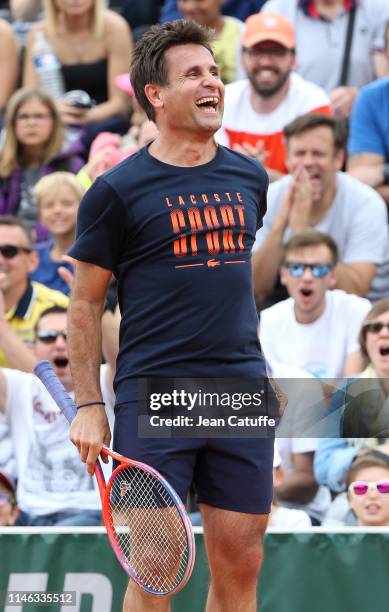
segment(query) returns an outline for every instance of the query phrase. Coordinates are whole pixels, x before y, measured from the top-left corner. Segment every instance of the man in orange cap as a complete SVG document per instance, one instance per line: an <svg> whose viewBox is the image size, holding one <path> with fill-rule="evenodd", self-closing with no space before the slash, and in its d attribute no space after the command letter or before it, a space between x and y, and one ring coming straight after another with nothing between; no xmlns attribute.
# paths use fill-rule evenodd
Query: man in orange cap
<svg viewBox="0 0 389 612"><path fill-rule="evenodd" d="M331 112L330 101L324 90L293 72L295 64L295 36L293 27L289 20L279 14L261 13L249 17L246 21L242 41L242 63L248 78L231 84L226 87L224 117L222 127L216 136L220 143L253 157L259 158L267 168L270 178L274 180L287 173L285 162L285 149L282 132L285 125L300 115L310 112Z"/></svg>

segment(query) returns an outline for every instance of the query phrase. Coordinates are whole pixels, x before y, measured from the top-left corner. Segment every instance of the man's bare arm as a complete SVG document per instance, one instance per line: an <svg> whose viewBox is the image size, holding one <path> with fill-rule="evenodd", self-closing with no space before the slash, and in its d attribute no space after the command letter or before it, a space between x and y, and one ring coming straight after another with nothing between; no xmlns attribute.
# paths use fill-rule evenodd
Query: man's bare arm
<svg viewBox="0 0 389 612"><path fill-rule="evenodd" d="M389 185L384 183L384 170L385 158L381 155L370 153L357 153L349 156L347 167L348 173L355 178L376 189L377 191L386 202L389 203Z"/></svg>
<svg viewBox="0 0 389 612"><path fill-rule="evenodd" d="M336 288L341 289L349 293L364 297L368 294L375 274L376 268L375 264L371 263L338 263L335 269L336 284Z"/></svg>
<svg viewBox="0 0 389 612"><path fill-rule="evenodd" d="M275 489L276 498L281 501L285 501L299 503L309 503L313 498L317 492L318 488L318 484L315 479L313 469L313 452L307 452L305 453L297 453L292 455L292 459L294 471L285 478Z"/></svg>
<svg viewBox="0 0 389 612"><path fill-rule="evenodd" d="M270 232L262 244L261 248L253 253L253 270L254 290L256 298L258 302L263 302L274 288L279 270L282 256L282 250L284 229L274 225Z"/></svg>
<svg viewBox="0 0 389 612"><path fill-rule="evenodd" d="M111 271L92 264L77 261L69 312L68 324L69 330L69 349L70 363L74 382L77 404L102 401L102 397L100 385L100 368L102 352L102 343L101 320L106 292L111 276ZM88 473L93 474L96 460L103 444L110 444L110 434L107 417L103 406L97 404L80 409L71 426L70 439L77 447L80 453L81 460L87 464Z"/></svg>

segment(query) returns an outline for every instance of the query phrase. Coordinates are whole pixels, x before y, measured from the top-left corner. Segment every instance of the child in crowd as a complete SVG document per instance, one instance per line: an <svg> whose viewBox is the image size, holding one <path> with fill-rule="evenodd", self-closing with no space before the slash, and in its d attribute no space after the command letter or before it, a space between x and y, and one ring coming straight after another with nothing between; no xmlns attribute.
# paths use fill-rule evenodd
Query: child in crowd
<svg viewBox="0 0 389 612"><path fill-rule="evenodd" d="M366 452L366 454L359 457L352 464L346 478L346 484L348 488L348 498L350 506L355 514L357 519L358 525L362 527L381 526L389 527L389 455L382 453L375 453L376 457L370 452Z"/></svg>
<svg viewBox="0 0 389 612"><path fill-rule="evenodd" d="M19 510L16 501L16 495L14 482L11 476L4 471L0 471L0 526L13 526L19 514Z"/></svg>
<svg viewBox="0 0 389 612"><path fill-rule="evenodd" d="M47 240L47 233L42 226L37 225L37 212L33 189L41 177L57 171L68 171L76 174L83 165L82 150L80 143L74 143L71 148L66 148L63 133L63 126L54 101L44 91L37 89L19 89L11 98L7 106L5 121L5 139L0 154L0 215L15 215L29 226L35 226L37 242Z"/></svg>
<svg viewBox="0 0 389 612"><path fill-rule="evenodd" d="M40 264L32 274L31 279L44 284L50 288L58 290L68 295L70 289L66 279L66 270L73 271L72 265L63 259L74 242L76 234L76 221L79 204L85 190L76 177L68 172L56 172L40 179L34 190L40 222L48 229L50 236L50 241L35 246L40 258Z"/></svg>

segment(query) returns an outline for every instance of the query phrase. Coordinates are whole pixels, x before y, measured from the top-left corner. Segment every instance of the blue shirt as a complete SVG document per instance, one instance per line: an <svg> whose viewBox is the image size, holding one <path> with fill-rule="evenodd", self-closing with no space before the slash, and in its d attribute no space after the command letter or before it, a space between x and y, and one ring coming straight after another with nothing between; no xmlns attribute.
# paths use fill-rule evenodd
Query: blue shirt
<svg viewBox="0 0 389 612"><path fill-rule="evenodd" d="M348 146L348 151L350 155L360 153L371 153L380 155L387 161L389 161L389 78L382 78L362 88L354 104L350 120L350 130Z"/></svg>
<svg viewBox="0 0 389 612"><path fill-rule="evenodd" d="M65 267L73 273L73 266L66 262L59 262L52 260L50 253L53 247L53 241L47 241L49 242L39 243L34 247L39 256L40 262L36 270L30 274L30 279L39 282L52 289L60 291L66 295L69 295L70 289L67 283L62 279L58 273L58 268L61 266Z"/></svg>
<svg viewBox="0 0 389 612"><path fill-rule="evenodd" d="M115 383L117 402L128 401L133 386L131 379L141 377L233 377L256 378L263 374L263 362L257 335L258 320L253 296L251 251L257 229L261 227L266 208L267 174L258 162L219 145L216 155L208 164L192 167L176 167L157 160L144 148L95 181L82 200L78 217L77 241L69 252L75 258L113 271L118 280L118 294L121 313L120 344Z"/></svg>
<svg viewBox="0 0 389 612"><path fill-rule="evenodd" d="M223 14L233 16L243 21L251 15L260 11L260 9L266 0L224 0L222 7L221 6ZM160 22L170 21L182 18L182 16L177 7L177 0L166 0L161 10L160 18Z"/></svg>

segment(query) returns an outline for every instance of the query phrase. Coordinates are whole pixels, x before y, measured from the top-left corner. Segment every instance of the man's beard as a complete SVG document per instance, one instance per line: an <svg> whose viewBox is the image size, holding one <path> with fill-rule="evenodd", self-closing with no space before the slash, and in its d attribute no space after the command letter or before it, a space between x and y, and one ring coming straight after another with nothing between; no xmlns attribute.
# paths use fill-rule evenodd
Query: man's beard
<svg viewBox="0 0 389 612"><path fill-rule="evenodd" d="M261 86L256 80L254 75L247 75L250 82L253 88L258 95L264 98L270 98L279 91L280 91L287 81L291 73L291 70L289 70L282 74L279 78L273 85L269 86Z"/></svg>

